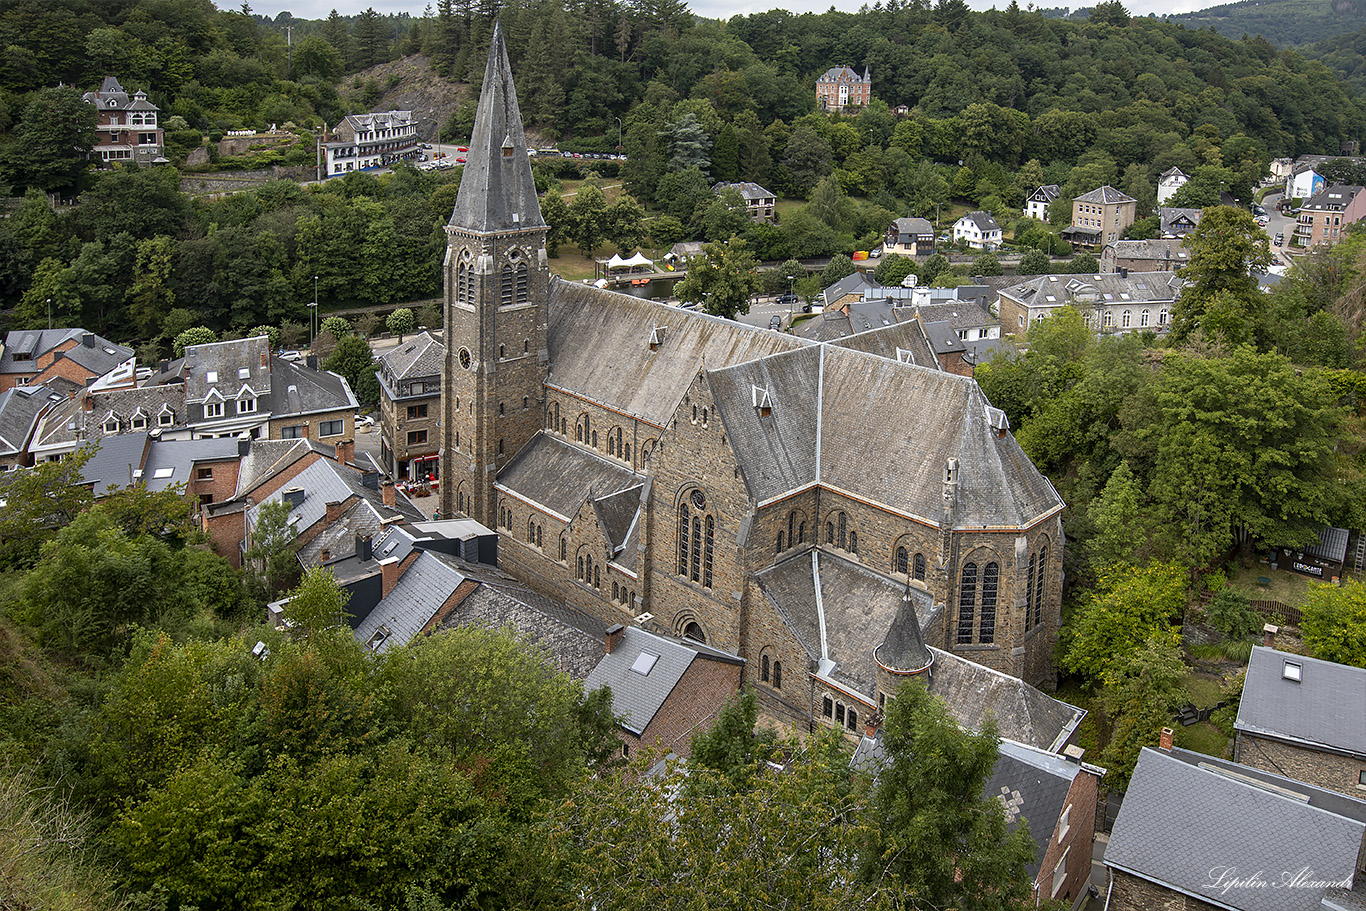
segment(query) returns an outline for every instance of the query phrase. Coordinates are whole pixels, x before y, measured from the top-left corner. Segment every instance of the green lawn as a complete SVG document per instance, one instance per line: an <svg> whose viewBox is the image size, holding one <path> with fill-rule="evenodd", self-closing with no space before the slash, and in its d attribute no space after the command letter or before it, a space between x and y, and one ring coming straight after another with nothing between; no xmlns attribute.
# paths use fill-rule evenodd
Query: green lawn
<svg viewBox="0 0 1366 911"><path fill-rule="evenodd" d="M1174 743L1178 747L1211 756L1221 758L1225 757L1229 754L1230 740L1214 726L1206 722L1201 722L1190 726L1175 725Z"/></svg>
<svg viewBox="0 0 1366 911"><path fill-rule="evenodd" d="M1257 562L1250 568L1245 569L1235 563L1228 568L1230 587L1252 600L1276 600L1291 606L1299 606L1307 595L1311 578L1285 570L1272 570L1268 564ZM1257 583L1260 576L1270 579L1270 584L1264 587Z"/></svg>

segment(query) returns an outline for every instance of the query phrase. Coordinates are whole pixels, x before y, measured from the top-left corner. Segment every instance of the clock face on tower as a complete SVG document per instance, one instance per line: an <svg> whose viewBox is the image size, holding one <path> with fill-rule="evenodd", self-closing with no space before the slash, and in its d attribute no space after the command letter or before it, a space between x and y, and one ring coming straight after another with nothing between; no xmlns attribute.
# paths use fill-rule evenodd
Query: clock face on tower
<svg viewBox="0 0 1366 911"><path fill-rule="evenodd" d="M461 369L469 369L471 364L471 354L469 350L465 348L461 348L458 352L458 358Z"/></svg>

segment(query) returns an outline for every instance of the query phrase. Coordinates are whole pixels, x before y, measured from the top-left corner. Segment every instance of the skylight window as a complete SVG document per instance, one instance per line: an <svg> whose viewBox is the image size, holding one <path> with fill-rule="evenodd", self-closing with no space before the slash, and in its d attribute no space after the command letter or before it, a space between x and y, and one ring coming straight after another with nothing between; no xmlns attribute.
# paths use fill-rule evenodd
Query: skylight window
<svg viewBox="0 0 1366 911"><path fill-rule="evenodd" d="M172 477L174 471L174 467L155 468L153 475L153 479L166 479Z"/></svg>
<svg viewBox="0 0 1366 911"><path fill-rule="evenodd" d="M643 676L647 676L653 668L660 656L642 652L638 656L632 666L631 670Z"/></svg>
<svg viewBox="0 0 1366 911"><path fill-rule="evenodd" d="M1302 665L1298 663L1287 660L1283 666L1283 679L1289 680L1297 683L1302 682Z"/></svg>
<svg viewBox="0 0 1366 911"><path fill-rule="evenodd" d="M239 378L244 380L250 378L250 367L239 367L238 374Z"/></svg>
<svg viewBox="0 0 1366 911"><path fill-rule="evenodd" d="M218 380L218 375L216 370L209 370L206 374L206 382L211 383L216 383Z"/></svg>

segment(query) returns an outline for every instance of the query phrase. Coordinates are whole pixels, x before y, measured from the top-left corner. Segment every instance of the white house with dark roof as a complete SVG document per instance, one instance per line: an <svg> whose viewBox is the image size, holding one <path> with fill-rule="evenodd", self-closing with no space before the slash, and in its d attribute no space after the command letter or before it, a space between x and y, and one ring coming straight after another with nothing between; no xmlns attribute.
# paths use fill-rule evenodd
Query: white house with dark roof
<svg viewBox="0 0 1366 911"><path fill-rule="evenodd" d="M1042 185L1035 189L1025 201L1024 214L1040 221L1048 221L1047 209L1060 194L1060 185Z"/></svg>
<svg viewBox="0 0 1366 911"><path fill-rule="evenodd" d="M967 213L955 222L953 228L953 237L955 242L963 242L974 249L989 251L995 250L1002 242L1002 230L990 213L980 210Z"/></svg>
<svg viewBox="0 0 1366 911"><path fill-rule="evenodd" d="M717 183L713 188L713 192L719 195L726 190L734 190L739 193L746 205L747 211L754 222L767 222L772 220L776 211L776 195L754 182L737 182L735 183Z"/></svg>
<svg viewBox="0 0 1366 911"><path fill-rule="evenodd" d="M1159 177L1157 189L1157 205L1162 206L1191 178L1175 166L1165 172Z"/></svg>
<svg viewBox="0 0 1366 911"><path fill-rule="evenodd" d="M1366 871L1366 802L1245 765L1168 747L1142 750L1102 858L1111 875L1105 898L1111 911L1148 911L1155 908L1224 909L1231 911L1322 911L1364 908Z"/></svg>
<svg viewBox="0 0 1366 911"><path fill-rule="evenodd" d="M1366 801L1366 669L1331 662L1259 646L1252 650L1235 727L1234 757L1243 764L1284 775Z"/></svg>
<svg viewBox="0 0 1366 911"><path fill-rule="evenodd" d="M330 131L328 139L322 143L324 159L324 176L335 176L349 172L387 166L397 161L417 158L421 154L416 119L411 111L389 111L347 115Z"/></svg>

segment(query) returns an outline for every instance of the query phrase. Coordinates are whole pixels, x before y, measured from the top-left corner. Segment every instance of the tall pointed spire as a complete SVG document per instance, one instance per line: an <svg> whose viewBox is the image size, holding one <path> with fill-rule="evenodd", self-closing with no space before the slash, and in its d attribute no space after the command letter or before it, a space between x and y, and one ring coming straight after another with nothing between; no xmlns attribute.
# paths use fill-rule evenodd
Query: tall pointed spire
<svg viewBox="0 0 1366 911"><path fill-rule="evenodd" d="M544 227L532 174L511 70L500 22L496 22L493 34L469 151L450 225L474 232L494 232Z"/></svg>

